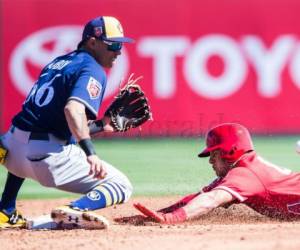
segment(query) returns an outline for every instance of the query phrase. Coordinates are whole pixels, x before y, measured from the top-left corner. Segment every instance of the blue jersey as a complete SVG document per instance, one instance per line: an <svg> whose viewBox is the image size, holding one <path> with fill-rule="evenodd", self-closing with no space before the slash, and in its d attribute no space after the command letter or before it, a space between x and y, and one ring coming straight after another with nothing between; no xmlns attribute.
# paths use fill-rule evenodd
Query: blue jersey
<svg viewBox="0 0 300 250"><path fill-rule="evenodd" d="M99 108L102 101L106 86L106 74L104 70L89 53L83 50L77 50L68 54L59 57L55 59L42 70L38 80L33 87L26 99L22 107L22 111L17 114L13 119L13 125L25 131L42 132L52 133L57 137L64 140L70 140L71 134L64 113L64 108L68 100L75 100L85 105L88 119L96 119Z"/></svg>

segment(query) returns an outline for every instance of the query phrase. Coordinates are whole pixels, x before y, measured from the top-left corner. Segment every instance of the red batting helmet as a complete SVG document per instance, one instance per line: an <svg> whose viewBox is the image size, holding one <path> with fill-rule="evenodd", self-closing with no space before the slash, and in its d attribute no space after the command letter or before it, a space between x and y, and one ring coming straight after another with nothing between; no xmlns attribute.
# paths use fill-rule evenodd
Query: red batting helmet
<svg viewBox="0 0 300 250"><path fill-rule="evenodd" d="M219 148L221 151L222 158L232 161L237 160L240 156L249 151L254 150L253 144L248 130L243 126L239 124L235 123L225 123L217 126L211 129L208 133L206 137L206 148L197 156L202 157L206 157L210 156L210 152Z"/></svg>

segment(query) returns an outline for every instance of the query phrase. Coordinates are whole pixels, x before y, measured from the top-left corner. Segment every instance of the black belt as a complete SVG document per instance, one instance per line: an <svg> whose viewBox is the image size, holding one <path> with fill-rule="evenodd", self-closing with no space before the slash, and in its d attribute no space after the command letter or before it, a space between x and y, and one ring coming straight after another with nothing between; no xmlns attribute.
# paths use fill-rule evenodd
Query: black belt
<svg viewBox="0 0 300 250"><path fill-rule="evenodd" d="M29 136L29 140L38 140L47 141L51 140L49 139L49 135L50 134L41 132L37 132L23 131L26 132L30 133ZM11 126L10 128L10 132L13 133L14 133L16 127L15 126Z"/></svg>
<svg viewBox="0 0 300 250"><path fill-rule="evenodd" d="M50 135L49 133L43 132L39 132L23 131L29 133L29 136L28 140L32 140L45 141L49 141L51 140ZM65 145L71 144L70 143L69 141L60 139L54 136L52 137L54 137L61 143ZM13 135L14 132L17 127L13 126L10 127L10 131Z"/></svg>
<svg viewBox="0 0 300 250"><path fill-rule="evenodd" d="M47 133L34 132L30 132L29 139L30 140L36 140L49 141L49 134Z"/></svg>

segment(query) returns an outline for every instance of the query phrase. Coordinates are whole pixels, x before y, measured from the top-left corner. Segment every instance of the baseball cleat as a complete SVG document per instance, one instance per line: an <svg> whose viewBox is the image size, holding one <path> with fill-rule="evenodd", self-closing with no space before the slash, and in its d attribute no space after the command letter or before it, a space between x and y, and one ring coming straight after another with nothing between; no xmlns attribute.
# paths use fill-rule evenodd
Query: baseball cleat
<svg viewBox="0 0 300 250"><path fill-rule="evenodd" d="M84 211L76 210L68 206L63 206L56 208L51 211L51 216L54 222L55 222L60 225L61 228L71 228L92 229L104 229L108 228L109 224L108 220L104 217L96 213L89 211Z"/></svg>
<svg viewBox="0 0 300 250"><path fill-rule="evenodd" d="M16 210L13 213L9 214L3 211L0 211L0 229L4 229L19 228L25 228L26 222L26 221L20 213Z"/></svg>

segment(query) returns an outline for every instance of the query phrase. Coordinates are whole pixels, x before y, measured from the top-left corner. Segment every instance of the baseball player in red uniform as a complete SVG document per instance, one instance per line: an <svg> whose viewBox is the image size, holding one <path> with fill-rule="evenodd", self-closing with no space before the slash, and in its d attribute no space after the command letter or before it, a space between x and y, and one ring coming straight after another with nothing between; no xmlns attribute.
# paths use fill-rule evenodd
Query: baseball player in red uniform
<svg viewBox="0 0 300 250"><path fill-rule="evenodd" d="M240 124L232 123L225 123L212 128L208 133L206 139L206 147L203 151L199 153L198 157L209 157L209 161L217 176L215 180L198 193L188 195L173 205L155 212L138 203L133 205L145 215L152 218L157 222L170 224L183 222L187 220L195 219L204 214L206 214L215 208L225 205L227 206L236 203L243 203L261 214L274 218L287 219L296 219L300 218L300 173L294 173L288 169L282 168L266 161L255 152L251 138L247 129Z"/></svg>

